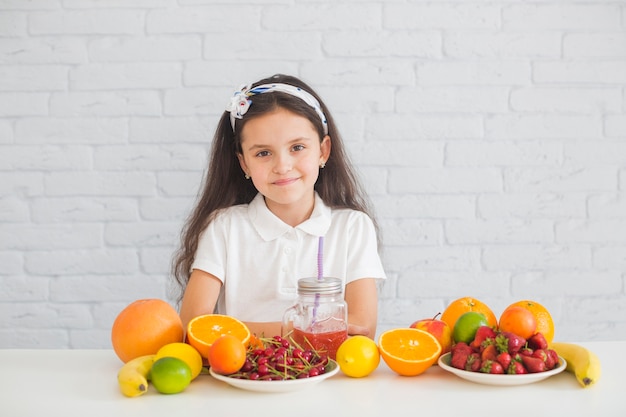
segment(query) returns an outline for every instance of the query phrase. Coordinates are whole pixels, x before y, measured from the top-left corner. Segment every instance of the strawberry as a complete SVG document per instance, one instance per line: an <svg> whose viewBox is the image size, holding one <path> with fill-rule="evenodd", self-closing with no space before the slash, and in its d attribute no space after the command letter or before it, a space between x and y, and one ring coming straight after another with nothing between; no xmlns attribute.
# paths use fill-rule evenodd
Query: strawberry
<svg viewBox="0 0 626 417"><path fill-rule="evenodd" d="M518 361L512 361L508 367L507 370L507 374L527 374L528 372L522 363Z"/></svg>
<svg viewBox="0 0 626 417"><path fill-rule="evenodd" d="M510 332L500 332L496 337L496 344L500 352L504 352L506 351L512 354L516 353L522 349L526 343L526 339L523 338Z"/></svg>
<svg viewBox="0 0 626 417"><path fill-rule="evenodd" d="M468 357L466 362L465 369L467 371L478 372L480 368L481 362L480 355L476 352L472 352Z"/></svg>
<svg viewBox="0 0 626 417"><path fill-rule="evenodd" d="M528 339L528 346L533 349L547 349L548 345L547 341L544 336L541 332L537 332L539 333L536 333Z"/></svg>
<svg viewBox="0 0 626 417"><path fill-rule="evenodd" d="M522 356L532 356L533 352L533 350L527 347L525 347L519 350L519 354Z"/></svg>
<svg viewBox="0 0 626 417"><path fill-rule="evenodd" d="M504 369L508 368L512 360L512 359L511 355L507 352L502 352L498 354L496 358L497 362L501 364Z"/></svg>
<svg viewBox="0 0 626 417"><path fill-rule="evenodd" d="M551 357L551 358L553 362L554 363L553 368L559 365L560 361L559 357L556 351L552 349L547 349L546 351L549 357Z"/></svg>
<svg viewBox="0 0 626 417"><path fill-rule="evenodd" d="M550 370L554 368L557 363L558 365L558 360L555 362L554 356L548 354L547 350L541 349L536 349L531 356L534 357L542 359L545 362L547 370Z"/></svg>
<svg viewBox="0 0 626 417"><path fill-rule="evenodd" d="M522 355L522 362L529 373L534 373L543 372L547 370L545 362L542 359L530 356L526 356Z"/></svg>
<svg viewBox="0 0 626 417"><path fill-rule="evenodd" d="M476 351L478 351L485 340L489 339L493 339L496 337L496 333L491 327L487 326L480 326L477 330L474 339L469 345Z"/></svg>
<svg viewBox="0 0 626 417"><path fill-rule="evenodd" d="M465 369L466 363L469 355L473 352L471 348L467 344L463 342L459 342L452 347L451 352L450 365L458 369Z"/></svg>
<svg viewBox="0 0 626 417"><path fill-rule="evenodd" d="M504 372L503 366L496 361L486 360L481 362L480 371L480 372L484 373L495 374L503 374Z"/></svg>
<svg viewBox="0 0 626 417"><path fill-rule="evenodd" d="M494 361L496 360L497 352L496 346L492 344L490 344L485 347L481 353L481 361L489 360Z"/></svg>
<svg viewBox="0 0 626 417"><path fill-rule="evenodd" d="M545 350L541 349L537 349L533 351L533 352L530 356L538 358L545 362L547 361L548 355Z"/></svg>

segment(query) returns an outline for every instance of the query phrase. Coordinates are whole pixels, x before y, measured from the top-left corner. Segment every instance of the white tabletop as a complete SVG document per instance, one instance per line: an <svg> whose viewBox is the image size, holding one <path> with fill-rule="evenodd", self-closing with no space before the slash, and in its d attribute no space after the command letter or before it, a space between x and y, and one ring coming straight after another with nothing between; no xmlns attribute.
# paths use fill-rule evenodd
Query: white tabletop
<svg viewBox="0 0 626 417"><path fill-rule="evenodd" d="M543 416L558 412L560 416L626 416L625 388L619 382L626 373L626 363L623 359L626 341L582 343L598 355L603 365L603 376L595 386L585 389L581 388L573 376L565 372L543 381L528 385L508 387L481 385L463 380L434 366L418 377L401 377L389 370L382 360L378 369L368 377L359 379L348 378L341 373L302 391L287 393L257 393L234 388L207 375L200 375L183 393L175 395L161 395L152 388L142 397L126 398L118 391L116 375L122 363L111 350L0 350L0 415L13 417L57 415L76 416L183 416L282 416L286 415L309 416L337 415L350 416L478 416L495 415L518 416Z"/></svg>

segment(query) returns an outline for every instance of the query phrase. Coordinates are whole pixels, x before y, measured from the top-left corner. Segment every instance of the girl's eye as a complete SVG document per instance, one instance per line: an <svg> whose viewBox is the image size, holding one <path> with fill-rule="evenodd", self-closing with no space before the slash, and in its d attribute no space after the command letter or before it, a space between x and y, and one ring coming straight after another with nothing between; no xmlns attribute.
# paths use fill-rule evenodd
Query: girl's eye
<svg viewBox="0 0 626 417"><path fill-rule="evenodd" d="M256 154L257 157L264 157L269 155L269 151L261 151Z"/></svg>
<svg viewBox="0 0 626 417"><path fill-rule="evenodd" d="M305 146L303 145L294 145L292 149L294 151L300 151L305 149Z"/></svg>

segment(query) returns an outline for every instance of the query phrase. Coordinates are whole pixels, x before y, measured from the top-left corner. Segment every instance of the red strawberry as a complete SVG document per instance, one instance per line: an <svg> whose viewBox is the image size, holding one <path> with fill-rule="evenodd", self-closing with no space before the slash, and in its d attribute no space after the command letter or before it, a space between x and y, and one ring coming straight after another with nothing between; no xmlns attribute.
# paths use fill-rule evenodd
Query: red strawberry
<svg viewBox="0 0 626 417"><path fill-rule="evenodd" d="M547 361L548 355L543 349L537 349L535 350L534 350L531 356L534 357L538 358L545 362Z"/></svg>
<svg viewBox="0 0 626 417"><path fill-rule="evenodd" d="M469 345L476 351L478 351L485 340L489 339L493 339L496 337L496 333L491 327L487 326L480 326L477 330L474 339Z"/></svg>
<svg viewBox="0 0 626 417"><path fill-rule="evenodd" d="M543 372L547 370L545 362L542 359L530 356L521 355L522 362L529 373L536 373Z"/></svg>
<svg viewBox="0 0 626 417"><path fill-rule="evenodd" d="M473 352L473 353L469 355L466 362L465 369L467 371L478 372L480 368L481 362L480 356L478 352Z"/></svg>
<svg viewBox="0 0 626 417"><path fill-rule="evenodd" d="M472 353L472 350L467 343L463 342L460 342L456 343L452 346L451 351L453 353L457 351L460 352L460 351L464 351L468 353Z"/></svg>
<svg viewBox="0 0 626 417"><path fill-rule="evenodd" d="M529 348L525 347L521 349L520 350L519 352L521 356L532 356L533 352L533 350Z"/></svg>
<svg viewBox="0 0 626 417"><path fill-rule="evenodd" d="M532 336L528 339L528 346L533 349L547 349L548 345L547 341L542 333L538 332Z"/></svg>
<svg viewBox="0 0 626 417"><path fill-rule="evenodd" d="M485 360L486 361L482 361L480 368L480 372L484 373L495 374L503 374L504 370L502 366L497 361Z"/></svg>
<svg viewBox="0 0 626 417"><path fill-rule="evenodd" d="M482 361L489 360L494 361L496 360L497 352L496 346L492 344L490 344L484 348L481 354L481 359Z"/></svg>
<svg viewBox="0 0 626 417"><path fill-rule="evenodd" d="M451 355L450 361L450 365L455 368L460 369L465 369L466 364L469 354L465 352L458 352L456 353Z"/></svg>
<svg viewBox="0 0 626 417"><path fill-rule="evenodd" d="M459 342L452 347L451 351L450 366L460 369L465 369L466 363L469 355L474 352L467 344L463 342Z"/></svg>
<svg viewBox="0 0 626 417"><path fill-rule="evenodd" d="M508 367L507 370L507 374L524 374L528 373L528 372L522 363L518 361L512 361Z"/></svg>
<svg viewBox="0 0 626 417"><path fill-rule="evenodd" d="M553 368L559 365L560 361L559 357L556 351L552 349L547 349L546 351L549 357L551 357L551 358L553 362L554 363Z"/></svg>
<svg viewBox="0 0 626 417"><path fill-rule="evenodd" d="M523 338L510 332L500 332L496 337L496 343L500 352L506 351L513 354L519 351L526 343L526 339Z"/></svg>
<svg viewBox="0 0 626 417"><path fill-rule="evenodd" d="M504 369L508 368L512 360L512 359L511 355L507 352L503 352L499 354L498 354L496 358L497 361L501 364Z"/></svg>

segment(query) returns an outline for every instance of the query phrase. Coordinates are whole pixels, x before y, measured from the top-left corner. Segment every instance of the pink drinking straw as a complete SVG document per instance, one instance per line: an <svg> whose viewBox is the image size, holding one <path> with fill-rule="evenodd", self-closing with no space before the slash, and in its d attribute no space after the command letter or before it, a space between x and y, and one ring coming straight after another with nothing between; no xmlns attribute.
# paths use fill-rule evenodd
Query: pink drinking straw
<svg viewBox="0 0 626 417"><path fill-rule="evenodd" d="M318 277L317 275L318 280L322 280L323 278L323 249L324 237L320 236L318 240L318 253L317 257Z"/></svg>
<svg viewBox="0 0 626 417"><path fill-rule="evenodd" d="M323 278L323 247L324 237L320 236L318 240L318 247L317 264L318 274L317 278L320 282ZM315 296L315 303L313 309L313 316L311 326L312 331L314 326L316 322L316 317L317 309L319 305L319 301L320 295L318 291Z"/></svg>

